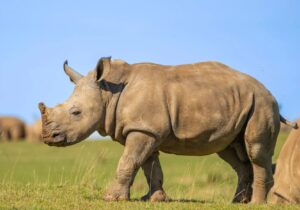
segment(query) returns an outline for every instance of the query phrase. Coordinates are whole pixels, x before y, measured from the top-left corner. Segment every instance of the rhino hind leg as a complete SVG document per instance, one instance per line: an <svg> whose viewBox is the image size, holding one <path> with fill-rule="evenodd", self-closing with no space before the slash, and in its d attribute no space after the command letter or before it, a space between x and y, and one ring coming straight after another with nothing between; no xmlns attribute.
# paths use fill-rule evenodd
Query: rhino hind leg
<svg viewBox="0 0 300 210"><path fill-rule="evenodd" d="M253 192L251 200L251 203L262 203L266 202L267 195L269 191L273 185L272 160L273 155L276 142L279 131L279 121L274 113L272 118L262 112L260 115L257 113L253 113L248 122L245 132L245 144L249 158L251 162L253 169L253 185L252 183Z"/></svg>
<svg viewBox="0 0 300 210"><path fill-rule="evenodd" d="M250 202L252 194L252 188L251 186L253 179L252 167L249 160L250 159L246 160L240 158L240 155L243 151L244 155L242 156L247 156L246 150L241 147L237 148L241 150L237 151L236 152L236 147L229 147L224 150L218 153L218 155L234 169L237 174L238 178L238 184L234 197L232 201L234 203L246 203Z"/></svg>
<svg viewBox="0 0 300 210"><path fill-rule="evenodd" d="M11 139L11 135L9 130L5 129L3 129L1 133L1 134L0 138L4 141L10 141Z"/></svg>
<svg viewBox="0 0 300 210"><path fill-rule="evenodd" d="M144 196L140 199L144 201L149 200L152 202L163 201L169 201L169 199L163 189L163 174L162 170L158 156L160 152L154 152L145 162L142 166L149 188L149 192Z"/></svg>
<svg viewBox="0 0 300 210"><path fill-rule="evenodd" d="M10 131L11 133L11 139L14 141L24 139L25 135L25 132L23 128L19 126L14 126L16 127L12 127Z"/></svg>
<svg viewBox="0 0 300 210"><path fill-rule="evenodd" d="M107 201L130 200L130 188L133 183L136 174L138 170L152 154L156 145L156 139L151 136L141 132L133 132L127 135L124 151L119 161L117 169L116 176L112 184L109 186L104 194L103 199Z"/></svg>

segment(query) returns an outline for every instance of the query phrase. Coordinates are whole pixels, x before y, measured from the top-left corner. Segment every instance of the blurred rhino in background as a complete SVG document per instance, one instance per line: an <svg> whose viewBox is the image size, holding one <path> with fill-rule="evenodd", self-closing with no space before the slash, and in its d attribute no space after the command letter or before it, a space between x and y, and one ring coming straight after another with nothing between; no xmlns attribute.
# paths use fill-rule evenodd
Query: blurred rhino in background
<svg viewBox="0 0 300 210"><path fill-rule="evenodd" d="M300 203L300 128L296 129L292 129L288 137L281 150L276 164L276 168L274 176L274 185L271 190L269 194L268 202L273 203ZM297 122L298 125L300 125L300 118Z"/></svg>
<svg viewBox="0 0 300 210"><path fill-rule="evenodd" d="M173 154L201 156L216 153L234 169L238 176L238 184L233 202L245 202L260 203L265 202L268 191L273 186L272 165L272 157L280 126L280 121L295 127L295 125L285 120L279 113L278 105L274 97L263 85L253 78L218 62L205 62L173 66L169 66L150 63L129 64L121 60L112 60L108 58L101 58L95 69L84 76L71 68L65 62L64 71L75 85L72 95L64 103L48 109L43 103L38 104L42 117L42 135L45 143L52 146L68 146L82 141L95 131L104 136L109 135L114 140L125 146L123 154L118 165L116 178L104 195L104 200L128 200L130 196L130 187L139 168L142 168L149 186L149 192L141 199L155 201L164 201L169 200L163 189L163 175L158 155L160 151Z"/></svg>
<svg viewBox="0 0 300 210"><path fill-rule="evenodd" d="M31 142L41 142L42 138L42 122L40 118L39 120L35 120L37 121L30 125L27 125L26 128L26 139Z"/></svg>
<svg viewBox="0 0 300 210"><path fill-rule="evenodd" d="M21 120L15 117L7 116L2 116L4 117L0 117L0 141L9 141L24 140L26 136L26 127L25 123Z"/></svg>

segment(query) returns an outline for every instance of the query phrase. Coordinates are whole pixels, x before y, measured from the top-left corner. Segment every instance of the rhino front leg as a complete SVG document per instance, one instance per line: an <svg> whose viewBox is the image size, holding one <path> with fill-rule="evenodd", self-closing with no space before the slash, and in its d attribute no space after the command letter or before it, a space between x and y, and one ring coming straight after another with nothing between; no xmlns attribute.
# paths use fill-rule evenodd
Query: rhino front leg
<svg viewBox="0 0 300 210"><path fill-rule="evenodd" d="M142 166L149 188L149 192L144 196L141 199L145 201L150 200L151 202L164 201L169 201L169 199L163 189L163 174L162 170L158 156L159 152L156 151L148 158Z"/></svg>
<svg viewBox="0 0 300 210"><path fill-rule="evenodd" d="M103 199L108 201L123 200L130 200L130 188L133 182L135 176L139 168L148 158L152 153L155 147L155 139L151 136L141 132L133 132L127 135L124 151L119 161L118 165L115 179L108 189L105 191Z"/></svg>

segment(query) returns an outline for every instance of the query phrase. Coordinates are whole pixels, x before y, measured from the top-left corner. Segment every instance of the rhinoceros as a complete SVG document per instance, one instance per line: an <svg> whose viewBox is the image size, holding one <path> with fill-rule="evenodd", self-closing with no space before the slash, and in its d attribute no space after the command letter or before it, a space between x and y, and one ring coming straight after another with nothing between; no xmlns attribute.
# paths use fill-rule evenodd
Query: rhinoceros
<svg viewBox="0 0 300 210"><path fill-rule="evenodd" d="M51 146L66 146L75 144L85 139L96 130L103 136L108 136L125 146L118 165L115 179L104 194L104 200L130 200L130 187L139 168L142 168L149 186L149 192L141 199L155 201L166 201L168 198L163 188L163 174L159 160L159 151L179 155L187 155L200 156L216 153L236 171L238 178L238 185L232 202L247 202L258 203L265 202L267 194L273 183L272 172L272 157L281 121L293 125L280 115L277 102L271 94L263 85L253 78L218 62L202 62L190 64L171 66L148 63L129 64L121 60L113 60L108 56L99 60L94 70L83 76L68 66L68 62L64 62L64 71L75 85L74 91L68 100L52 108L47 108L43 102L39 104L42 120L42 135L45 143Z"/></svg>
<svg viewBox="0 0 300 210"><path fill-rule="evenodd" d="M271 189L268 198L268 202L273 203L300 203L300 143L300 128L296 129L292 129L290 133L280 152L279 156L277 160L276 168L274 176L274 185ZM300 118L297 122L298 125L300 125Z"/></svg>
<svg viewBox="0 0 300 210"><path fill-rule="evenodd" d="M26 132L25 128L25 124L23 121L16 117L10 116L4 116L0 117L0 140L9 141L22 140L25 138Z"/></svg>
<svg viewBox="0 0 300 210"><path fill-rule="evenodd" d="M33 142L41 142L42 136L42 123L41 119L37 119L39 120L36 120L33 124L29 125L26 126L26 137L28 141Z"/></svg>

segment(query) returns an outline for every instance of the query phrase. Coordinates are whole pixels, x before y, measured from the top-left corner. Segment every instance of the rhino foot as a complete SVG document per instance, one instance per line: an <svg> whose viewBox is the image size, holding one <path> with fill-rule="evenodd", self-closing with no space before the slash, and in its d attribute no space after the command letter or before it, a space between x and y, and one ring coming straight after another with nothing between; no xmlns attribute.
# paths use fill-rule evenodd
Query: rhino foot
<svg viewBox="0 0 300 210"><path fill-rule="evenodd" d="M141 201L148 201L150 198L150 194L148 192L147 194L141 197Z"/></svg>
<svg viewBox="0 0 300 210"><path fill-rule="evenodd" d="M243 196L235 198L234 198L232 202L233 203L249 203L251 199L251 197L244 196L242 197Z"/></svg>
<svg viewBox="0 0 300 210"><path fill-rule="evenodd" d="M129 200L129 196L116 194L106 194L103 196L103 200L108 201L120 201Z"/></svg>
<svg viewBox="0 0 300 210"><path fill-rule="evenodd" d="M166 195L166 193L162 190L159 190L155 191L150 197L150 193L147 194L140 199L143 201L151 200L149 201L151 202L168 202L172 200Z"/></svg>
<svg viewBox="0 0 300 210"><path fill-rule="evenodd" d="M106 191L103 196L103 200L108 201L120 201L129 200L130 197L129 194L128 190L124 190L121 186L114 186L106 190Z"/></svg>
<svg viewBox="0 0 300 210"><path fill-rule="evenodd" d="M237 193L236 193L235 197L234 197L232 202L235 203L249 203L251 200L252 192L252 188L249 189L249 187L246 187L246 190L242 190L241 192Z"/></svg>

